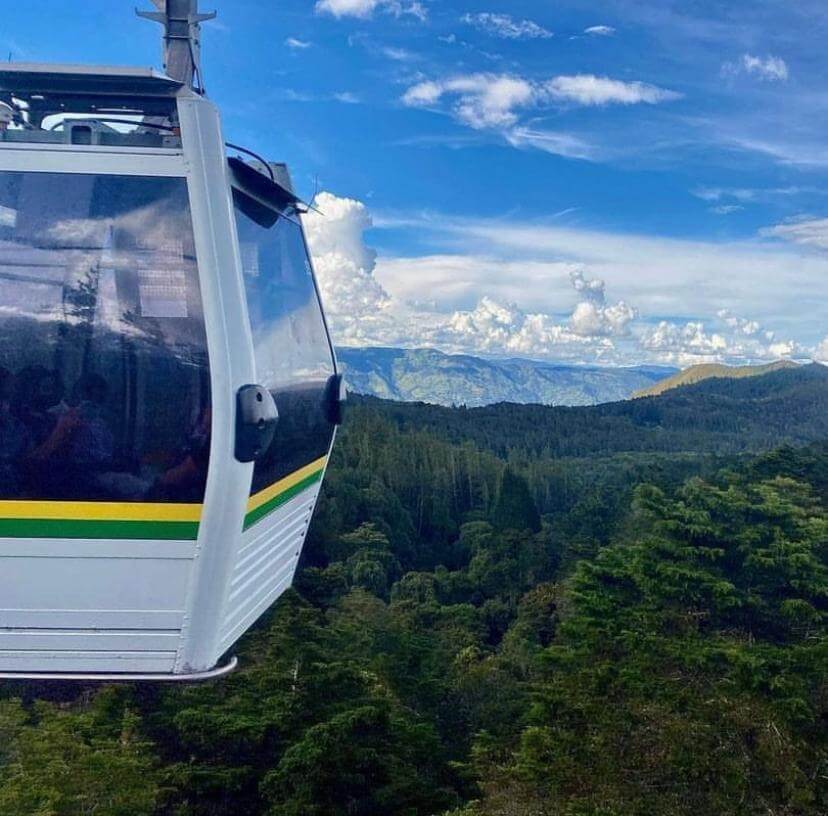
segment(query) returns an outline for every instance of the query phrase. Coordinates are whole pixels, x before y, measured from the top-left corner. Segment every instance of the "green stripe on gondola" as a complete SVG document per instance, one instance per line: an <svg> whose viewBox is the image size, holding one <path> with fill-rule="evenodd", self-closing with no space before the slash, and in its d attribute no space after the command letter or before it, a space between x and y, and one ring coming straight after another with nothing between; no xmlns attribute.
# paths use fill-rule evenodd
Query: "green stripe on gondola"
<svg viewBox="0 0 828 816"><path fill-rule="evenodd" d="M198 536L199 524L194 522L94 520L56 519L6 519L0 519L0 538L99 539L172 540L178 541L196 540Z"/></svg>
<svg viewBox="0 0 828 816"><path fill-rule="evenodd" d="M324 471L322 468L250 512L245 516L244 530L248 529L262 519L286 503L300 493L321 480Z"/></svg>

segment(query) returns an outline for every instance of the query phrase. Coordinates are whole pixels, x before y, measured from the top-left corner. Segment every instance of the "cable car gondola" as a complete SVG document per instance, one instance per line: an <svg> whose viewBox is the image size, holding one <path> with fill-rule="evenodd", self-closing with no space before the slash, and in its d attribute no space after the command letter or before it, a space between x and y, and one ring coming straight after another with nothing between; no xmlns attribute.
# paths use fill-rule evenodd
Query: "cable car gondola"
<svg viewBox="0 0 828 816"><path fill-rule="evenodd" d="M199 24L211 15L198 14L198 0L153 0L159 11L141 13L165 26L165 70L0 63L0 629L0 677L202 679L229 671L234 662L218 664L240 636L291 585L342 411L344 395L299 216L302 210L284 166L228 157L218 111L204 95L199 70Z"/></svg>

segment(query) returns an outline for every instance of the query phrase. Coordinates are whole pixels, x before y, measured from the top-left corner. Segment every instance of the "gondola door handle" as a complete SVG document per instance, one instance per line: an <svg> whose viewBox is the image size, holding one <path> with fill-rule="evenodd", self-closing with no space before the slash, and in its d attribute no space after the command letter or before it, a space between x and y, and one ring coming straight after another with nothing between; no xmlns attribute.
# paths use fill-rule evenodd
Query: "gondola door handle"
<svg viewBox="0 0 828 816"><path fill-rule="evenodd" d="M235 456L237 460L244 463L257 461L267 452L273 440L279 419L279 413L273 396L269 390L259 385L245 385L237 391Z"/></svg>

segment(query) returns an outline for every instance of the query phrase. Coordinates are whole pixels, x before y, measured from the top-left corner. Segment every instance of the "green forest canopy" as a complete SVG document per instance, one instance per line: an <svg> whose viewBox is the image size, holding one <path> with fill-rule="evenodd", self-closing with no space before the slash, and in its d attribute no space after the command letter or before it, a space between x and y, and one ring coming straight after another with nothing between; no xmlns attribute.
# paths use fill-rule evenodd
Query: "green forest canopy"
<svg viewBox="0 0 828 816"><path fill-rule="evenodd" d="M470 410L356 400L339 441L296 586L240 644L241 670L223 682L178 690L145 685L97 687L6 684L0 692L0 816L225 816L240 814L279 816L720 816L823 816L828 810L828 505L828 438L825 369L814 367L736 382L712 381L650 399L577 410L506 405Z"/></svg>

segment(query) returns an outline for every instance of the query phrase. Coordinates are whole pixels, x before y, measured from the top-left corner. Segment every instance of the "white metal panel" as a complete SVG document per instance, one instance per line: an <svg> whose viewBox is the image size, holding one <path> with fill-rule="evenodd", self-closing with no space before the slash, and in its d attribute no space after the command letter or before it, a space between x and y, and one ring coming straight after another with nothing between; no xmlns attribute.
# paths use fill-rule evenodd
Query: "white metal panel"
<svg viewBox="0 0 828 816"><path fill-rule="evenodd" d="M0 651L0 672L74 673L81 672L118 674L141 673L172 673L175 661L176 652L135 652L67 651Z"/></svg>
<svg viewBox="0 0 828 816"><path fill-rule="evenodd" d="M124 630L94 631L74 630L0 629L0 652L26 650L53 651L111 651L115 652L136 651L146 652L175 651L178 646L179 631Z"/></svg>
<svg viewBox="0 0 828 816"><path fill-rule="evenodd" d="M260 521L244 533L230 582L230 587L221 627L221 651L226 650L267 609L291 586L319 491L318 484L301 493Z"/></svg>
<svg viewBox="0 0 828 816"><path fill-rule="evenodd" d="M0 539L0 557L51 558L55 556L72 559L76 558L129 559L192 560L195 555L196 545L195 541L159 541L122 539L116 540L84 539Z"/></svg>
<svg viewBox="0 0 828 816"><path fill-rule="evenodd" d="M150 150L119 148L110 148L99 146L84 149L74 145L37 145L36 151L31 144L1 143L0 148L0 171L72 173L83 174L104 174L134 176L183 177L187 170L180 150Z"/></svg>
<svg viewBox="0 0 828 816"><path fill-rule="evenodd" d="M0 570L0 626L4 610L54 611L51 627L57 629L72 627L61 619L60 610L98 611L102 612L135 610L156 611L178 611L184 608L191 562L187 560L109 559L33 558L16 557L5 559Z"/></svg>
<svg viewBox="0 0 828 816"><path fill-rule="evenodd" d="M188 558L103 558L61 557L54 551L69 548L73 542L36 542L29 542L42 550L39 554L6 556L0 567L0 672L29 671L61 671L152 672L171 671L184 619L184 605L192 560ZM43 557L46 545L52 545L52 557ZM124 542L105 542L111 547ZM15 543L22 548L26 540Z"/></svg>
<svg viewBox="0 0 828 816"><path fill-rule="evenodd" d="M56 614L66 628L95 630L103 629L110 630L146 629L151 630L180 630L183 625L184 609L168 610L153 610L133 609L107 610L45 609L41 610L25 609L1 609L0 614L0 627L15 628L34 628L46 630L53 626Z"/></svg>

